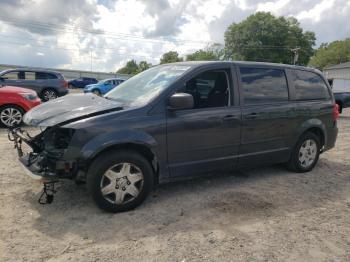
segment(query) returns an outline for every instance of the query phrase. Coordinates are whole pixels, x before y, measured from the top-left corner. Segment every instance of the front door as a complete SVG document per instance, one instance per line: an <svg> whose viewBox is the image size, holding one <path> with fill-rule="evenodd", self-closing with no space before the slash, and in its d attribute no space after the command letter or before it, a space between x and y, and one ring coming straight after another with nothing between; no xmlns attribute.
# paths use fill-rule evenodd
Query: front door
<svg viewBox="0 0 350 262"><path fill-rule="evenodd" d="M13 86L17 86L22 87L23 85L24 74L23 72L15 71L11 71L6 73L1 76L4 79L3 84L4 85Z"/></svg>
<svg viewBox="0 0 350 262"><path fill-rule="evenodd" d="M188 110L168 111L167 116L167 133L168 155L168 162L170 173L172 177L187 175L188 176L201 172L209 172L213 170L231 168L236 165L240 138L240 125L241 113L239 107L232 104L233 92L233 88L230 68L223 68L221 69L209 70L198 74L188 81L178 92L185 92L191 94L194 99L194 108Z"/></svg>

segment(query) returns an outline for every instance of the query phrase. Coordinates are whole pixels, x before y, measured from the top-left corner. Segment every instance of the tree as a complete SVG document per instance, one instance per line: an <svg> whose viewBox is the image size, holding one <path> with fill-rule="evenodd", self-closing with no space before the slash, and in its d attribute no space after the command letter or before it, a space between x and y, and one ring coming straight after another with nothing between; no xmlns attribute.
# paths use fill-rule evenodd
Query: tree
<svg viewBox="0 0 350 262"><path fill-rule="evenodd" d="M127 61L126 66L123 67L118 70L117 73L124 74L134 74L138 73L139 67L136 61L134 60L129 60L131 61Z"/></svg>
<svg viewBox="0 0 350 262"><path fill-rule="evenodd" d="M315 35L313 32L305 31L301 28L299 22L294 18L275 17L270 13L262 12L258 12L239 23L234 23L229 26L225 33L225 51L228 58L238 60L263 61L281 63L292 63L294 54L291 49L299 47L299 55L298 64L307 65L313 53L313 47L315 44Z"/></svg>
<svg viewBox="0 0 350 262"><path fill-rule="evenodd" d="M128 60L126 66L123 67L118 70L117 69L117 73L124 74L131 74L133 75L148 69L153 65L151 64L146 61L141 61L138 65L137 62L134 60L130 60L129 62Z"/></svg>
<svg viewBox="0 0 350 262"><path fill-rule="evenodd" d="M215 54L211 51L208 51L200 49L200 50L197 51L193 53L186 56L186 60L189 61L209 61L218 60L218 59Z"/></svg>
<svg viewBox="0 0 350 262"><path fill-rule="evenodd" d="M152 66L152 64L147 62L148 61L141 61L138 66L139 67L138 71L140 72L144 71L148 69Z"/></svg>
<svg viewBox="0 0 350 262"><path fill-rule="evenodd" d="M179 62L183 61L183 58L179 56L178 52L174 51L170 51L168 52L163 54L160 60L160 64L170 63Z"/></svg>
<svg viewBox="0 0 350 262"><path fill-rule="evenodd" d="M215 43L214 43L203 50L203 49L201 49L193 53L186 56L186 60L189 61L205 61L224 60L225 58L225 54L222 45Z"/></svg>
<svg viewBox="0 0 350 262"><path fill-rule="evenodd" d="M326 43L321 44L310 61L310 65L311 65L317 68L322 69L328 66L330 66L350 61L350 38L347 39L342 41L336 41L329 43L330 44Z"/></svg>

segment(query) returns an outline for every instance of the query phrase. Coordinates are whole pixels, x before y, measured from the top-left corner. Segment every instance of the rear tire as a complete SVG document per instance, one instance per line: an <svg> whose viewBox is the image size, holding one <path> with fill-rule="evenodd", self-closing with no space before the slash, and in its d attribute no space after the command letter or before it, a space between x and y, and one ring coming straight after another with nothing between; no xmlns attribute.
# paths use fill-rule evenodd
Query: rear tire
<svg viewBox="0 0 350 262"><path fill-rule="evenodd" d="M317 163L319 158L320 152L320 138L312 132L306 132L300 137L293 150L290 159L287 164L287 168L292 171L302 173L311 171Z"/></svg>
<svg viewBox="0 0 350 262"><path fill-rule="evenodd" d="M152 189L153 186L154 174L153 170L149 161L139 154L135 152L127 150L113 150L102 154L93 161L87 173L87 188L89 193L98 207L106 211L115 213L133 209L140 205L146 198Z"/></svg>
<svg viewBox="0 0 350 262"><path fill-rule="evenodd" d="M57 91L51 88L46 88L48 89L45 89L41 92L40 97L42 100L42 101L46 102L57 98L58 96L58 95Z"/></svg>

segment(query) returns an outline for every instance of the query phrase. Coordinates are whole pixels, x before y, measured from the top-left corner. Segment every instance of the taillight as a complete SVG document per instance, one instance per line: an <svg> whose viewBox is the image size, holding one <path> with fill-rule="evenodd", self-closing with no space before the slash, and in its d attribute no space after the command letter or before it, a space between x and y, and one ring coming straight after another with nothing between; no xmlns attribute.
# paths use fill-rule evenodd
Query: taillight
<svg viewBox="0 0 350 262"><path fill-rule="evenodd" d="M68 81L64 80L63 81L63 86L66 88L68 88Z"/></svg>
<svg viewBox="0 0 350 262"><path fill-rule="evenodd" d="M333 109L333 120L336 121L339 117L340 113L339 112L339 105L335 103Z"/></svg>

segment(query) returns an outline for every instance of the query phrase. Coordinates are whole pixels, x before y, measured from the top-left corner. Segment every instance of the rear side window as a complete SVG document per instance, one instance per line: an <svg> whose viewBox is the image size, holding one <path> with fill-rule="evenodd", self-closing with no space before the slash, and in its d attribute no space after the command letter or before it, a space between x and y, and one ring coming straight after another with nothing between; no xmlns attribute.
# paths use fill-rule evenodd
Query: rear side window
<svg viewBox="0 0 350 262"><path fill-rule="evenodd" d="M244 102L246 104L268 103L273 102L288 101L288 90L286 78L285 73L283 69L261 68L241 67L240 70L241 80L243 92Z"/></svg>
<svg viewBox="0 0 350 262"><path fill-rule="evenodd" d="M36 79L39 80L55 79L57 79L57 76L53 74L45 72L36 72Z"/></svg>
<svg viewBox="0 0 350 262"><path fill-rule="evenodd" d="M33 72L25 72L25 80L35 80L35 73Z"/></svg>
<svg viewBox="0 0 350 262"><path fill-rule="evenodd" d="M326 99L330 97L327 86L322 78L318 74L311 72L300 70L292 70L292 79L294 83L296 95L296 100L309 100L322 99Z"/></svg>

